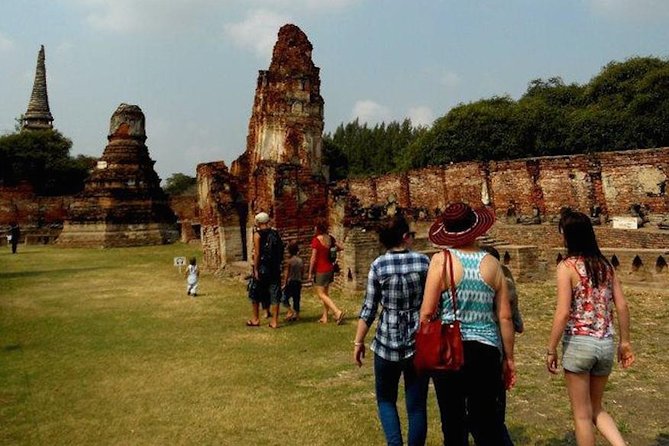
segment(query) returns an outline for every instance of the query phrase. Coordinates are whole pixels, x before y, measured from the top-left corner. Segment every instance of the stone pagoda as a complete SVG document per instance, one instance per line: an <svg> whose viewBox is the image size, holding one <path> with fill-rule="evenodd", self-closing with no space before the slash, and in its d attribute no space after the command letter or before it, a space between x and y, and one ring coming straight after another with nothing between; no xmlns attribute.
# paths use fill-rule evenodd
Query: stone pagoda
<svg viewBox="0 0 669 446"><path fill-rule="evenodd" d="M53 118L50 110L47 90L44 46L42 45L38 54L35 78L31 96L26 113L22 116L22 130L39 130L52 129Z"/></svg>
<svg viewBox="0 0 669 446"><path fill-rule="evenodd" d="M155 162L150 158L145 142L145 117L139 106L121 104L111 117L108 144L94 171L86 182L84 191L76 197L69 209L69 214L57 243L69 247L110 247L164 244L176 240L177 234L175 224L176 218L169 206L167 197L160 186L160 179L153 167Z"/></svg>
<svg viewBox="0 0 669 446"><path fill-rule="evenodd" d="M231 173L241 180L241 185L248 185L248 189L244 191L252 214L263 211L273 216L277 226L288 227L298 227L306 209L302 207L320 191L325 195L326 174L322 161L322 141L324 100L320 94L320 70L312 61L312 45L303 31L295 25L288 24L280 27L269 70L259 70L252 113L249 123L246 152L232 165ZM322 211L311 217L326 215Z"/></svg>
<svg viewBox="0 0 669 446"><path fill-rule="evenodd" d="M322 141L324 101L320 93L320 70L312 61L312 45L303 31L295 25L287 24L280 28L269 69L259 71L249 126L246 151L232 164L229 173L222 163L201 164L198 168L202 233L205 266L211 269L218 269L230 262L249 259L251 248L247 242L251 235L254 213L267 211L286 242L296 241L306 250L313 232L314 221L327 218L327 168L322 161Z"/></svg>

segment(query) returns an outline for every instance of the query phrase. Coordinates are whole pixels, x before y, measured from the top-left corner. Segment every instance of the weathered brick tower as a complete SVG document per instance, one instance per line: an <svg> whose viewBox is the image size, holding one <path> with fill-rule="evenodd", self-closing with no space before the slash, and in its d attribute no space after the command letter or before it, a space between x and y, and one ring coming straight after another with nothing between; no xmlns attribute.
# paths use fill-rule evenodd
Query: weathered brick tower
<svg viewBox="0 0 669 446"><path fill-rule="evenodd" d="M53 118L50 110L47 90L44 46L42 45L38 54L35 78L33 88L27 110L23 117L22 126L22 130L37 130L52 129Z"/></svg>
<svg viewBox="0 0 669 446"><path fill-rule="evenodd" d="M251 252L245 240L250 240L254 214L261 211L269 212L286 242L298 241L305 250L313 233L314 220L327 217L327 170L322 161L323 99L320 94L319 68L314 65L311 57L313 48L306 35L296 25L288 24L280 28L269 69L259 71L245 153L233 163L229 173L221 162L198 165L198 179L200 198L203 247L206 267L217 270L232 261L246 260Z"/></svg>
<svg viewBox="0 0 669 446"><path fill-rule="evenodd" d="M70 206L63 230L57 241L58 245L70 247L106 247L150 245L167 243L176 240L175 217L168 204L168 199L160 187L160 179L155 171L146 145L145 122L144 114L138 106L121 104L111 117L108 144L94 171L86 182L84 190Z"/></svg>

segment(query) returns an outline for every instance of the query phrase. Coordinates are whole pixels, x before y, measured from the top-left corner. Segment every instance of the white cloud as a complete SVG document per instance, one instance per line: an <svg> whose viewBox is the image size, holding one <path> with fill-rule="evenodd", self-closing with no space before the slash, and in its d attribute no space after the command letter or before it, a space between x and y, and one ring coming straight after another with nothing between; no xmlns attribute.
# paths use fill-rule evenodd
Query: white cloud
<svg viewBox="0 0 669 446"><path fill-rule="evenodd" d="M14 42L7 37L1 33L0 34L0 51L7 51L11 50L14 46Z"/></svg>
<svg viewBox="0 0 669 446"><path fill-rule="evenodd" d="M591 7L595 13L609 17L614 19L627 21L631 20L636 21L664 21L669 20L669 1L665 0L589 0Z"/></svg>
<svg viewBox="0 0 669 446"><path fill-rule="evenodd" d="M319 13L330 12L334 10L341 10L358 3L360 3L365 0L255 0L253 3L270 7L288 10L301 11L306 9L312 12Z"/></svg>
<svg viewBox="0 0 669 446"><path fill-rule="evenodd" d="M387 122L391 121L391 114L389 109L371 100L362 100L356 102L353 108L352 115L352 119L358 118L361 123L375 124L382 122Z"/></svg>
<svg viewBox="0 0 669 446"><path fill-rule="evenodd" d="M119 33L158 32L166 31L173 32L195 27L201 21L206 19L212 11L220 9L226 3L213 0L105 0L68 0L84 8L86 22L94 29Z"/></svg>
<svg viewBox="0 0 669 446"><path fill-rule="evenodd" d="M448 88L455 88L460 84L461 80L460 76L456 73L452 71L444 71L439 78L439 82L443 85Z"/></svg>
<svg viewBox="0 0 669 446"><path fill-rule="evenodd" d="M341 11L364 0L63 0L81 8L87 24L97 30L117 33L162 32L176 32L217 26L216 24L242 12L246 12L249 16L242 22L228 26L237 27L259 25L250 21L281 17L278 12L268 12L272 10L302 16L306 14L326 14L335 11ZM282 19L281 25L287 22Z"/></svg>
<svg viewBox="0 0 669 446"><path fill-rule="evenodd" d="M276 41L279 28L283 25L292 21L288 18L267 10L254 10L249 12L245 20L238 23L226 24L224 28L225 34L233 40L238 45L242 47L251 49L260 57L267 60L271 55L274 44Z"/></svg>
<svg viewBox="0 0 669 446"><path fill-rule="evenodd" d="M434 119L434 115L433 111L429 107L423 106L419 106L410 108L408 112L408 116L414 126L429 126L433 123Z"/></svg>

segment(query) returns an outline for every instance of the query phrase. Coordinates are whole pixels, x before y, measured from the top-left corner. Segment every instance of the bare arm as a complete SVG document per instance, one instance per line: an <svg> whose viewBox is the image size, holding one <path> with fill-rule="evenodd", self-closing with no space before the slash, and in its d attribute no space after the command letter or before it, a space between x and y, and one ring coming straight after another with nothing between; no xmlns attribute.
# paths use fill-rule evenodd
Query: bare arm
<svg viewBox="0 0 669 446"><path fill-rule="evenodd" d="M420 310L420 322L426 322L431 320L438 310L438 306L442 293L444 280L443 275L444 255L442 251L434 254L430 262L426 279L423 299Z"/></svg>
<svg viewBox="0 0 669 446"><path fill-rule="evenodd" d="M281 287L283 288L287 285L290 267L290 266L289 262L285 262L284 273L284 275Z"/></svg>
<svg viewBox="0 0 669 446"><path fill-rule="evenodd" d="M557 268L557 302L547 350L546 366L549 372L556 374L558 370L557 361L557 346L561 338L569 318L571 306L572 296L571 271L566 264L560 263Z"/></svg>
<svg viewBox="0 0 669 446"><path fill-rule="evenodd" d="M516 375L514 355L515 332L512 317L511 305L510 303L506 278L499 262L496 262L496 270L493 283L494 283L496 308L498 318L504 353L503 371L505 386L508 390L515 385L516 379Z"/></svg>
<svg viewBox="0 0 669 446"><path fill-rule="evenodd" d="M367 334L369 330L369 327L364 319L358 319L357 327L356 332L354 343L354 359L358 367L362 366L362 360L365 356L365 348L364 341Z"/></svg>
<svg viewBox="0 0 669 446"><path fill-rule="evenodd" d="M312 248L310 261L309 264L308 274L308 278L311 279L313 274L315 270L316 258L316 253L317 253L316 249Z"/></svg>
<svg viewBox="0 0 669 446"><path fill-rule="evenodd" d="M256 279L260 278L259 277L258 272L260 260L260 235L256 232L254 232L253 237L253 274Z"/></svg>
<svg viewBox="0 0 669 446"><path fill-rule="evenodd" d="M621 364L623 368L627 368L633 364L635 360L635 356L633 352L630 340L630 317L629 308L623 294L621 285L614 273L613 282L613 297L618 318L619 334L618 360Z"/></svg>

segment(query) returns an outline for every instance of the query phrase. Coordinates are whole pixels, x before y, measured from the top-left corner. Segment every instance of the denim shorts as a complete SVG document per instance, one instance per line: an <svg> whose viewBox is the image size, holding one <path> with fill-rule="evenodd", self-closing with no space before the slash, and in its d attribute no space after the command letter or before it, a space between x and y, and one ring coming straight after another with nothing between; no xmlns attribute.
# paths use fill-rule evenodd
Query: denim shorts
<svg viewBox="0 0 669 446"><path fill-rule="evenodd" d="M577 335L573 336L565 336L563 340L563 353L562 362L563 368L567 371L575 373L586 373L597 376L608 376L612 370L615 354L615 350L613 337L605 338L598 338L582 335Z"/></svg>

